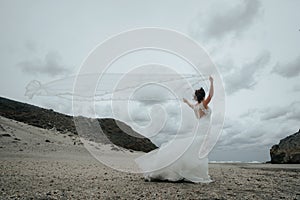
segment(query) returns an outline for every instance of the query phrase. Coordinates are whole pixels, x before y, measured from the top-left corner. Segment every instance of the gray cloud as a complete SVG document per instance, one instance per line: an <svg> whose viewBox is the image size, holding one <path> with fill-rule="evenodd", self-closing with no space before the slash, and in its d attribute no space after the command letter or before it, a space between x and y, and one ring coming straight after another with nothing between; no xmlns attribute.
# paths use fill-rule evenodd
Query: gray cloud
<svg viewBox="0 0 300 200"><path fill-rule="evenodd" d="M50 76L55 76L65 74L71 71L68 68L62 64L62 58L59 53L55 51L50 51L52 52L48 52L45 56L44 59L38 59L22 61L16 65L21 68L23 72L30 74L42 74Z"/></svg>
<svg viewBox="0 0 300 200"><path fill-rule="evenodd" d="M261 69L262 69L268 64L270 59L270 55L269 52L265 52L260 55L252 62L245 65L240 69L236 67L234 67L235 70L229 74L225 76L225 88L227 93L230 94L234 93L242 89L250 89L257 84L257 76Z"/></svg>
<svg viewBox="0 0 300 200"><path fill-rule="evenodd" d="M296 120L297 122L300 118L300 101L296 101L287 106L278 107L274 108L267 108L261 111L259 111L261 115L261 120L265 120L279 119L279 118L283 121L292 120Z"/></svg>
<svg viewBox="0 0 300 200"><path fill-rule="evenodd" d="M38 48L37 44L35 44L37 43L31 40L27 40L25 43L25 47L27 51L34 53L37 52Z"/></svg>
<svg viewBox="0 0 300 200"><path fill-rule="evenodd" d="M292 90L292 92L300 92L300 84L296 85L295 84Z"/></svg>
<svg viewBox="0 0 300 200"><path fill-rule="evenodd" d="M300 73L300 54L296 59L288 63L283 64L277 63L273 68L272 72L284 77L288 78L289 77L295 77L299 75Z"/></svg>
<svg viewBox="0 0 300 200"><path fill-rule="evenodd" d="M272 137L270 141L269 133L270 134L274 133L269 129L269 124L264 125L261 123L254 122L253 119L243 119L243 121L239 120L234 120L226 121L225 124L227 123L232 124L228 128L224 129L224 133L222 133L222 135L218 143L218 147L216 148L223 149L236 149L237 147L240 149L255 147L257 148L265 146L270 146L275 143L274 142L274 137L273 139Z"/></svg>
<svg viewBox="0 0 300 200"><path fill-rule="evenodd" d="M287 110L285 108L281 107L278 107L274 108L268 108L264 111L261 114L261 115L260 119L263 120L270 120L278 118L283 116L286 115Z"/></svg>
<svg viewBox="0 0 300 200"><path fill-rule="evenodd" d="M279 140L299 130L298 122L300 118L300 101L296 101L286 106L277 107L270 107L262 109L250 109L253 115L247 115L250 111L241 115L245 116L235 120L230 120L225 122L228 128L224 129L224 133L219 143L222 148L233 148L238 147L242 148L255 147L266 147L270 148L274 144L279 142Z"/></svg>
<svg viewBox="0 0 300 200"><path fill-rule="evenodd" d="M248 149L251 150L255 148L262 150L262 149L266 150L270 149L272 145L276 144L283 138L294 133L300 129L298 124L300 117L300 101L295 101L285 106L268 107L261 109L254 108L240 115L240 117L234 120L229 118L226 119L222 135L218 143L216 148L219 150L237 150L235 149L244 150ZM265 154L267 157L268 153Z"/></svg>
<svg viewBox="0 0 300 200"><path fill-rule="evenodd" d="M257 119L252 117L254 116L251 116L233 120L225 120L226 127L223 131L221 138L218 142L217 149L225 150L234 149L250 149L254 148L261 149L270 149L273 145L277 143L283 138L299 130L298 124L300 113L300 109L296 109L300 102L293 102L286 111L288 113L282 115L271 111L273 109L256 110ZM260 120L260 118L264 118L264 120ZM273 108L274 110L278 108Z"/></svg>
<svg viewBox="0 0 300 200"><path fill-rule="evenodd" d="M235 36L240 34L253 24L255 19L261 12L261 3L257 0L244 0L234 7L230 9L225 11L219 10L211 15L204 15L206 16L200 14L197 18L195 18L191 26L191 35L195 37L204 36L209 39L215 38L216 39L221 38L229 34L231 34Z"/></svg>

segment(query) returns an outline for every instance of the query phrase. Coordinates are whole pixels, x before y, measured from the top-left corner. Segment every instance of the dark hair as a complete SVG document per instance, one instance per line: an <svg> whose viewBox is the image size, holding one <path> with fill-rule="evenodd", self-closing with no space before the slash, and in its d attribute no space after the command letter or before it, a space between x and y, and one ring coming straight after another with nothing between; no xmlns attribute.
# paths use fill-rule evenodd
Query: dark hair
<svg viewBox="0 0 300 200"><path fill-rule="evenodd" d="M201 103L205 96L205 92L203 88L202 87L198 90L195 90L195 94L198 102Z"/></svg>

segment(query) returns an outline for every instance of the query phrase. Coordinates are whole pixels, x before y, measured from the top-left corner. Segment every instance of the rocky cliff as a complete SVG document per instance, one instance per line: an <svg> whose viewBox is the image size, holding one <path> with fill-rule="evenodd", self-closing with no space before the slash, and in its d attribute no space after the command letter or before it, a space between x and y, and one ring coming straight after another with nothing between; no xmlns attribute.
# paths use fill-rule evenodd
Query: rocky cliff
<svg viewBox="0 0 300 200"><path fill-rule="evenodd" d="M0 116L8 118L41 128L48 129L54 129L63 134L67 134L71 133L96 142L106 143L111 142L119 146L129 149L147 152L157 148L148 138L146 138L132 130L131 127L124 123L114 119L109 118L101 119L95 119L83 117L82 116L76 117L70 116L56 112L51 109L47 109L1 97L0 98ZM74 121L77 122L75 127Z"/></svg>
<svg viewBox="0 0 300 200"><path fill-rule="evenodd" d="M279 144L272 146L272 148L270 150L271 159L271 163L296 163L300 164L300 128L299 131L296 133L285 138L281 140Z"/></svg>

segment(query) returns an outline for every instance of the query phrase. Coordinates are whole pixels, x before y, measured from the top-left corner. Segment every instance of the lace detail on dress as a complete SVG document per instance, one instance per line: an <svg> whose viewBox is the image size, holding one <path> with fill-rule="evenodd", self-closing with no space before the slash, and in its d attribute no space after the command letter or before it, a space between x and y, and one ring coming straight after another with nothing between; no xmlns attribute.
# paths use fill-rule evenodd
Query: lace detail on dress
<svg viewBox="0 0 300 200"><path fill-rule="evenodd" d="M197 118L199 119L203 117L208 116L211 114L211 109L209 107L206 109L203 104L202 101L201 103L194 105L193 104L193 109ZM200 109L203 114L204 115L200 116L200 113L199 111Z"/></svg>

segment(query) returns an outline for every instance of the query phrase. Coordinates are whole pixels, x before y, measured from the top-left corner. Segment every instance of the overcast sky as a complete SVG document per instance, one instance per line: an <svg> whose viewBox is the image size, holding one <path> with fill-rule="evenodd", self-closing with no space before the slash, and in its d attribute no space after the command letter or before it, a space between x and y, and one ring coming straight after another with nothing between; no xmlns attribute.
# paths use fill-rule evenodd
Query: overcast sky
<svg viewBox="0 0 300 200"><path fill-rule="evenodd" d="M32 80L38 80L44 83L62 78L77 72L81 64L91 50L97 45L109 37L125 30L142 27L159 27L173 29L188 35L205 48L220 72L226 89L226 119L222 135L215 149L211 155L211 160L237 160L250 161L254 160L263 161L269 160L269 151L270 147L284 137L299 130L300 108L300 11L300 0L265 0L201 1L197 0L185 1L147 1L133 0L116 1L112 0L102 1L60 1L56 0L42 1L0 0L0 95L9 98L53 109L66 113L70 113L71 106L69 101L58 100L59 103L40 97L36 97L31 100L24 96L26 85Z"/></svg>

